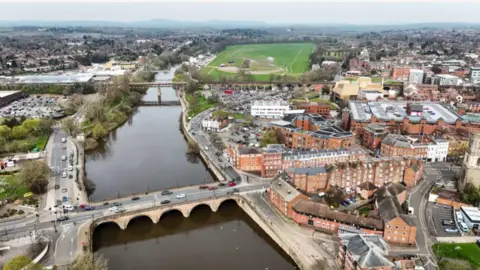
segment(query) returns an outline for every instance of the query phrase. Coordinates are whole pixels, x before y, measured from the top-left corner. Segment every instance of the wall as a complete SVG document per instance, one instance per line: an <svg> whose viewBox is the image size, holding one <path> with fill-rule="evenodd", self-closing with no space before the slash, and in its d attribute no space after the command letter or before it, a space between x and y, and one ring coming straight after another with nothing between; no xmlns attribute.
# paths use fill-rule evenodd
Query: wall
<svg viewBox="0 0 480 270"><path fill-rule="evenodd" d="M438 204L446 205L454 207L457 210L461 209L459 208L462 207L472 207L472 205L467 204L455 201L450 200L448 199L437 197L435 201Z"/></svg>

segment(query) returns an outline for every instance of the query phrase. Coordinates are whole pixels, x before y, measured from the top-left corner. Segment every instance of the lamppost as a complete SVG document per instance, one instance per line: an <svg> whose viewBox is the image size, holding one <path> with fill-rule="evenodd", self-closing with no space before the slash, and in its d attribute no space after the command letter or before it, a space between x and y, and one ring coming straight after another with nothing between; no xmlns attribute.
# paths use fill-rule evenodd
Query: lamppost
<svg viewBox="0 0 480 270"><path fill-rule="evenodd" d="M117 192L117 200L120 196L120 193L118 189Z"/></svg>

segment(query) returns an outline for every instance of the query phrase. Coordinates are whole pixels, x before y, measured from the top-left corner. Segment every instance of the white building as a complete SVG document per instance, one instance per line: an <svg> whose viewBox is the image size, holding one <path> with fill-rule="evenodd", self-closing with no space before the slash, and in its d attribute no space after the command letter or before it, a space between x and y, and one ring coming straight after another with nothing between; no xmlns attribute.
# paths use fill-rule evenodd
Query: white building
<svg viewBox="0 0 480 270"><path fill-rule="evenodd" d="M467 226L467 227L471 229L475 226L476 227L480 226L480 211L478 208L474 207L461 207L460 209L460 213L461 213L463 217L463 221Z"/></svg>
<svg viewBox="0 0 480 270"><path fill-rule="evenodd" d="M202 120L202 128L208 130L215 131L219 132L218 131L223 128L222 127L221 122L217 120L208 118L206 118Z"/></svg>
<svg viewBox="0 0 480 270"><path fill-rule="evenodd" d="M448 74L437 74L434 78L434 83L439 85L442 86L451 86L458 85L459 81L459 78L456 76Z"/></svg>
<svg viewBox="0 0 480 270"><path fill-rule="evenodd" d="M363 90L359 92L359 99L361 100L365 99L369 101L375 101L379 99L382 99L384 94L381 92L377 90Z"/></svg>
<svg viewBox="0 0 480 270"><path fill-rule="evenodd" d="M284 112L288 111L290 110L289 105L287 101L279 100L275 100L277 101L254 101L251 107L251 115L254 117L279 119L283 117Z"/></svg>
<svg viewBox="0 0 480 270"><path fill-rule="evenodd" d="M446 159L448 152L448 148L449 144L448 141L442 139L438 139L428 145L427 156L427 161L429 162L433 162L446 161Z"/></svg>
<svg viewBox="0 0 480 270"><path fill-rule="evenodd" d="M409 80L408 82L411 84L421 84L423 83L424 71L419 69L410 69Z"/></svg>
<svg viewBox="0 0 480 270"><path fill-rule="evenodd" d="M480 67L470 67L470 71L469 78L471 83L476 84L480 84Z"/></svg>

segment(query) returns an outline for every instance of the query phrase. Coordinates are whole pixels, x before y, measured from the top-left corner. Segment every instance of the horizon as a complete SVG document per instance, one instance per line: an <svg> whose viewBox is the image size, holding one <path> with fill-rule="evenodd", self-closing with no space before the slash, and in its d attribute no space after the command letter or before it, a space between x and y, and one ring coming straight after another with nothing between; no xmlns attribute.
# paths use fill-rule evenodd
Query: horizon
<svg viewBox="0 0 480 270"><path fill-rule="evenodd" d="M476 10L480 10L480 3L455 2L419 2L391 3L377 2L363 3L359 2L341 3L330 3L326 2L316 3L259 3L255 2L243 3L227 3L223 2L213 3L201 3L197 2L187 3L89 3L0 3L0 21L13 23L30 22L115 22L124 24L157 20L164 20L182 22L207 22L211 21L244 22L251 22L272 25L296 24L301 25L402 25L430 23L448 23L473 24L480 23L480 18L476 15ZM463 12L451 12L459 9Z"/></svg>

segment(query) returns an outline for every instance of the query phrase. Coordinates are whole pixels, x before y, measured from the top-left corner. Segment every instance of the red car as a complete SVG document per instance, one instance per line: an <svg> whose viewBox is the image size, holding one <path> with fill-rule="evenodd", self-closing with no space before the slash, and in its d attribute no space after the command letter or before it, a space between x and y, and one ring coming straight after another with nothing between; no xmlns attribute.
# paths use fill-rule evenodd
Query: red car
<svg viewBox="0 0 480 270"><path fill-rule="evenodd" d="M236 183L235 182L231 182L227 185L230 187L232 187L236 186Z"/></svg>
<svg viewBox="0 0 480 270"><path fill-rule="evenodd" d="M200 188L198 189L208 189L208 186L204 185L202 185L198 187Z"/></svg>
<svg viewBox="0 0 480 270"><path fill-rule="evenodd" d="M208 190L217 190L217 187L209 187Z"/></svg>

